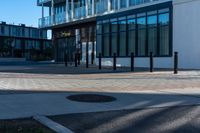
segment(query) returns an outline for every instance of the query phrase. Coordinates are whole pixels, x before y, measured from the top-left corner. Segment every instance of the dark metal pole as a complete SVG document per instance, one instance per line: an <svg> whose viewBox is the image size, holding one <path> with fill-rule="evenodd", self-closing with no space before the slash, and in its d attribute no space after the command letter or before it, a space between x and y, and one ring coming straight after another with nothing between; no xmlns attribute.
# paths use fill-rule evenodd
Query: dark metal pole
<svg viewBox="0 0 200 133"><path fill-rule="evenodd" d="M89 47L88 45L89 45L87 41L86 48L86 68L89 68L89 55L88 51Z"/></svg>
<svg viewBox="0 0 200 133"><path fill-rule="evenodd" d="M75 67L78 67L78 64L77 59L78 53L75 53Z"/></svg>
<svg viewBox="0 0 200 133"><path fill-rule="evenodd" d="M114 53L113 60L113 70L116 70L116 53Z"/></svg>
<svg viewBox="0 0 200 133"><path fill-rule="evenodd" d="M78 65L80 65L80 61L81 57L80 51L77 53L78 55L77 59L78 57Z"/></svg>
<svg viewBox="0 0 200 133"><path fill-rule="evenodd" d="M135 70L135 69L134 66L135 68L134 63L134 53L131 53L131 71L134 72Z"/></svg>
<svg viewBox="0 0 200 133"><path fill-rule="evenodd" d="M178 52L174 52L174 74L178 74Z"/></svg>
<svg viewBox="0 0 200 133"><path fill-rule="evenodd" d="M67 57L67 53L65 53L64 58L66 68L68 66Z"/></svg>
<svg viewBox="0 0 200 133"><path fill-rule="evenodd" d="M150 52L150 72L153 72L153 66L154 68L153 63L154 65L153 58L153 52Z"/></svg>
<svg viewBox="0 0 200 133"><path fill-rule="evenodd" d="M94 52L92 52L91 55L91 64L94 64Z"/></svg>
<svg viewBox="0 0 200 133"><path fill-rule="evenodd" d="M102 67L102 63L101 65L102 56L100 52L99 54L99 68L101 71Z"/></svg>

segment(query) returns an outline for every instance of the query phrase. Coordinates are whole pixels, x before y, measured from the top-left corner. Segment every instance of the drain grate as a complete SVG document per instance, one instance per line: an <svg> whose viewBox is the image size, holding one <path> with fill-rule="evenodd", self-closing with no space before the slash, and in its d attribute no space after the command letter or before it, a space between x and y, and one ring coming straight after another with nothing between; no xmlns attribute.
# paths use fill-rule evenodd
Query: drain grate
<svg viewBox="0 0 200 133"><path fill-rule="evenodd" d="M111 102L117 100L115 97L103 95L95 94L78 94L74 95L71 95L66 98L73 101L82 102L98 103Z"/></svg>

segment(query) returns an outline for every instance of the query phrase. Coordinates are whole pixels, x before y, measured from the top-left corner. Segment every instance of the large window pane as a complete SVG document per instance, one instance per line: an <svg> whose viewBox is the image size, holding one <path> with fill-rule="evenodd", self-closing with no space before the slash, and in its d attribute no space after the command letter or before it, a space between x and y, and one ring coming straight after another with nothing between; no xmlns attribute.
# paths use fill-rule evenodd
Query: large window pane
<svg viewBox="0 0 200 133"><path fill-rule="evenodd" d="M136 20L134 19L129 19L128 21L127 19L128 28L129 30L137 28L136 27Z"/></svg>
<svg viewBox="0 0 200 133"><path fill-rule="evenodd" d="M107 23L104 23L103 26L103 32L105 33L109 33L109 25L111 24Z"/></svg>
<svg viewBox="0 0 200 133"><path fill-rule="evenodd" d="M119 21L119 30L122 31L126 31L126 20L121 20L123 21Z"/></svg>
<svg viewBox="0 0 200 133"><path fill-rule="evenodd" d="M161 26L160 29L160 48L159 52L160 50L160 54L161 56L165 56L169 55L169 26Z"/></svg>
<svg viewBox="0 0 200 133"><path fill-rule="evenodd" d="M136 36L136 32L134 29L133 31L129 31L128 34L128 39L129 37L128 42L128 54L130 57L131 53L135 53L133 54L137 53L135 51L135 46L136 42L135 44L136 40L135 42Z"/></svg>
<svg viewBox="0 0 200 133"><path fill-rule="evenodd" d="M138 56L145 56L146 41L146 29L140 29L142 30L138 30Z"/></svg>
<svg viewBox="0 0 200 133"><path fill-rule="evenodd" d="M120 0L120 6L121 8L125 8L126 6L126 0Z"/></svg>
<svg viewBox="0 0 200 133"><path fill-rule="evenodd" d="M121 32L120 35L120 45L119 49L120 53L119 51L119 56L126 56L126 32Z"/></svg>
<svg viewBox="0 0 200 133"><path fill-rule="evenodd" d="M111 36L111 46L112 44L111 48L112 46L112 51L111 52L113 56L115 52L117 55L117 33L113 33Z"/></svg>
<svg viewBox="0 0 200 133"><path fill-rule="evenodd" d="M169 23L169 13L164 13L166 14L160 14L159 17L159 21L160 25L168 25Z"/></svg>
<svg viewBox="0 0 200 133"><path fill-rule="evenodd" d="M112 32L117 32L118 30L118 23L116 22L112 22L111 26L112 24L111 31Z"/></svg>
<svg viewBox="0 0 200 133"><path fill-rule="evenodd" d="M102 32L102 25L97 25L97 34L101 34Z"/></svg>
<svg viewBox="0 0 200 133"><path fill-rule="evenodd" d="M147 23L148 21L148 27L152 27L157 26L157 16L156 15L154 16L148 16Z"/></svg>
<svg viewBox="0 0 200 133"><path fill-rule="evenodd" d="M138 18L137 21L138 27L139 29L144 28L146 28L146 18L144 17L140 17L142 18Z"/></svg>
<svg viewBox="0 0 200 133"><path fill-rule="evenodd" d="M154 54L156 57L157 53L157 28L156 27L154 28L149 28L148 31L148 55L150 55L150 52L153 52L153 56Z"/></svg>
<svg viewBox="0 0 200 133"><path fill-rule="evenodd" d="M103 39L104 43L103 41L104 47L103 46L104 56L110 56L110 52L108 51L110 51L109 40L109 34L105 34L107 35L104 35L104 41Z"/></svg>
<svg viewBox="0 0 200 133"><path fill-rule="evenodd" d="M96 47L97 53L98 56L100 52L102 55L102 35L97 35L97 45Z"/></svg>

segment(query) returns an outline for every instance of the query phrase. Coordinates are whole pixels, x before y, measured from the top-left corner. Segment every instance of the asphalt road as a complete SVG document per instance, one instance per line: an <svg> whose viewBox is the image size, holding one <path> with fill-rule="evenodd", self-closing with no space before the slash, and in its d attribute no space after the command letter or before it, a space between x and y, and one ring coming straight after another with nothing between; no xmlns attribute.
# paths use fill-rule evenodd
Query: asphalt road
<svg viewBox="0 0 200 133"><path fill-rule="evenodd" d="M70 129L76 133L200 133L200 106L182 106L180 107L175 107L155 108L131 110L115 111L106 112L92 113L74 114L55 116L50 118L55 121Z"/></svg>

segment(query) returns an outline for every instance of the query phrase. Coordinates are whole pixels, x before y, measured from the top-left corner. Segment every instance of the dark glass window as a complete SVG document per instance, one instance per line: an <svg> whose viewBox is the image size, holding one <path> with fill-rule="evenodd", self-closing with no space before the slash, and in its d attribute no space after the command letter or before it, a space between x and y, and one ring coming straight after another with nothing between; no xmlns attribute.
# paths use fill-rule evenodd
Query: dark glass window
<svg viewBox="0 0 200 133"><path fill-rule="evenodd" d="M135 49L136 43L136 31L135 30L131 30L129 31L128 32L128 54L130 57L131 53L136 53Z"/></svg>
<svg viewBox="0 0 200 133"><path fill-rule="evenodd" d="M165 8L165 9L149 11L141 13L135 14L131 12L126 16L126 14L118 18L114 17L106 20L98 21L97 24L97 55L102 52L103 57L111 57L115 52L119 57L123 57L130 56L133 52L136 57L146 57L150 55L150 52L153 52L154 56L170 56L171 54L170 33L170 28L171 28L169 24L170 20L169 14L170 12L169 8ZM137 3L140 2L139 0L135 1L130 0L129 2Z"/></svg>
<svg viewBox="0 0 200 133"><path fill-rule="evenodd" d="M105 34L103 37L103 56L107 56L106 57L110 56L110 52L108 51L110 51L109 38L109 34Z"/></svg>
<svg viewBox="0 0 200 133"><path fill-rule="evenodd" d="M137 19L138 31L138 56L145 56L146 54L146 17L141 17Z"/></svg>
<svg viewBox="0 0 200 133"><path fill-rule="evenodd" d="M1 26L1 33L4 34L5 32L5 27L3 26Z"/></svg>
<svg viewBox="0 0 200 133"><path fill-rule="evenodd" d="M97 35L97 44L99 45L96 46L97 52L96 50L97 53L95 54L99 55L100 52L102 55L102 35Z"/></svg>
<svg viewBox="0 0 200 133"><path fill-rule="evenodd" d="M153 52L153 55L157 55L157 15L151 15L153 16L148 16L147 20L148 24L148 55L150 55L150 52Z"/></svg>
<svg viewBox="0 0 200 133"><path fill-rule="evenodd" d="M159 55L161 56L165 56L169 55L170 50L169 49L169 13L164 13L166 14L159 14L159 24L160 28L159 26L160 31L159 32L160 40L159 45L160 43L159 50Z"/></svg>
<svg viewBox="0 0 200 133"><path fill-rule="evenodd" d="M118 47L117 49L118 41L117 43L118 39L118 22L116 21L114 22L112 22L111 25L112 25L111 28L111 49L112 47L111 51L111 55L114 55L115 52L117 55L117 51Z"/></svg>
<svg viewBox="0 0 200 133"><path fill-rule="evenodd" d="M120 6L121 8L125 8L126 6L126 0L120 0Z"/></svg>
<svg viewBox="0 0 200 133"><path fill-rule="evenodd" d="M136 20L134 19L131 19L127 20L127 22L129 31L130 30L137 28L136 27Z"/></svg>
<svg viewBox="0 0 200 133"><path fill-rule="evenodd" d="M119 23L119 56L126 56L126 43L127 45L126 40L126 20L120 20Z"/></svg>

